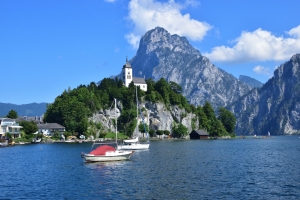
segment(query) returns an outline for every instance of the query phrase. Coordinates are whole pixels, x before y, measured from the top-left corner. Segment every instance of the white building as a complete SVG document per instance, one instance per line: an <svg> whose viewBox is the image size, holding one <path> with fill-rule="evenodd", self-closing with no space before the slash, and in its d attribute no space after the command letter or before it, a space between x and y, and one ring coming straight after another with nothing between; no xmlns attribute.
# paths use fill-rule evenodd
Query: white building
<svg viewBox="0 0 300 200"><path fill-rule="evenodd" d="M133 78L132 68L126 57L126 63L123 67L122 70L122 79L125 86L128 87L131 82L133 82L135 86L140 86L140 89L144 91L147 91L147 85L144 78L134 77Z"/></svg>
<svg viewBox="0 0 300 200"><path fill-rule="evenodd" d="M14 119L6 118L0 118L0 139L5 139L5 134L8 133L13 137L11 138L17 138L21 137L21 130L19 129L24 128L18 124Z"/></svg>
<svg viewBox="0 0 300 200"><path fill-rule="evenodd" d="M55 123L46 123L44 124L37 124L38 128L38 132L43 134L45 136L53 136L54 132L60 132L62 135L65 131L65 127L62 126L62 125Z"/></svg>

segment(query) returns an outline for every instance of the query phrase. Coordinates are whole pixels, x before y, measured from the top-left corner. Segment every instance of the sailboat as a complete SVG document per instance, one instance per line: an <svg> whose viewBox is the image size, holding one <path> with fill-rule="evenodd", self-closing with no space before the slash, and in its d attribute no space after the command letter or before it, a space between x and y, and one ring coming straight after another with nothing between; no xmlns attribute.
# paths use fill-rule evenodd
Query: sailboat
<svg viewBox="0 0 300 200"><path fill-rule="evenodd" d="M93 147L97 146L97 148L88 153L81 153L81 157L87 162L101 162L118 161L129 160L132 155L135 152L133 151L118 150L117 135L117 124L116 126L116 139L115 143L104 143L94 142L92 146L92 150L93 148ZM115 113L116 121L117 123L116 110L116 99L114 99L115 107Z"/></svg>
<svg viewBox="0 0 300 200"><path fill-rule="evenodd" d="M144 125L144 127L147 137L147 143L140 143L138 136L137 137L133 139L125 140L124 139L123 144L118 146L118 149L129 150L138 150L149 149L149 145L150 147L148 132L147 133L146 128L143 116L141 111L140 109L140 114L142 121ZM137 95L137 85L136 88L136 95L137 109L137 113L138 113L139 108L139 105ZM137 114L137 116L139 115Z"/></svg>

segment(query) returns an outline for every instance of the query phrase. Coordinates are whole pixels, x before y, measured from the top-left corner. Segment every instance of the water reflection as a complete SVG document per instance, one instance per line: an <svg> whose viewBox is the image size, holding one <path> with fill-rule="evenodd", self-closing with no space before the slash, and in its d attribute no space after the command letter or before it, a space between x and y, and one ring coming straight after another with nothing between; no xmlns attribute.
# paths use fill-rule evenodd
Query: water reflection
<svg viewBox="0 0 300 200"><path fill-rule="evenodd" d="M80 157L80 153L90 148L89 144L70 145L66 144L49 144L27 145L1 149L2 156L0 157L1 165L0 172L2 176L0 199L10 198L15 199L25 198L30 199L150 199L290 199L300 199L300 177L299 173L300 159L300 139L295 137L279 137L275 139L263 139L259 140L249 139L198 141L163 141L151 142L149 150L135 151L129 161L108 162L100 163L84 163Z"/></svg>
<svg viewBox="0 0 300 200"><path fill-rule="evenodd" d="M117 168L115 167L120 167L124 166L126 162L130 162L130 160L126 161L122 161L106 162L83 162L84 166L90 169L102 169L108 167L112 169Z"/></svg>

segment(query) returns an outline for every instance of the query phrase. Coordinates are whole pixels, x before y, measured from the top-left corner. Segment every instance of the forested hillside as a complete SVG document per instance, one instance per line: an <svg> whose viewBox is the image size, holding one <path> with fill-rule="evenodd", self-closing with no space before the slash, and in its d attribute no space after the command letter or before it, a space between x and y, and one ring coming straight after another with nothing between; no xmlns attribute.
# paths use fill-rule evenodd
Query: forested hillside
<svg viewBox="0 0 300 200"><path fill-rule="evenodd" d="M104 78L98 86L93 82L88 85L79 85L76 89L65 91L55 99L54 103L48 105L44 118L44 122L53 123L58 123L66 127L66 130L73 135L83 134L87 136L96 134L88 130L91 126L101 129L102 125L93 123L87 119L101 110L110 109L114 98L118 99L118 104L121 114L118 118L118 130L128 136L131 136L137 124L137 118L135 94L135 87L132 82L127 89L124 85L121 79L117 79ZM194 113L197 117L197 126L192 127L194 128L207 130L211 136L222 136L234 133L233 129L235 122L233 114L224 108L218 109L218 116L215 115L215 111L208 101L203 107L190 105L184 96L182 96L182 90L181 86L172 81L168 82L163 78L156 82L151 79L146 80L149 90L145 92L137 88L138 97L140 102L146 101L163 103L166 109L168 109L175 104L180 108L184 109L186 113ZM182 126L177 126L172 129L175 133L177 128L182 128ZM160 130L151 130L155 132Z"/></svg>

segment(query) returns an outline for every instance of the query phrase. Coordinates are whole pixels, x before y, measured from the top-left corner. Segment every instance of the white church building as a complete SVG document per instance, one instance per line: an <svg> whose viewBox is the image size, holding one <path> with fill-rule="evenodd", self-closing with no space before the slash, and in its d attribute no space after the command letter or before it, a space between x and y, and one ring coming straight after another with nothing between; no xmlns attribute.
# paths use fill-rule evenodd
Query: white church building
<svg viewBox="0 0 300 200"><path fill-rule="evenodd" d="M126 57L126 63L127 64L123 65L122 71L123 83L127 88L132 81L136 86L140 86L140 89L144 91L147 91L147 83L146 83L144 78L137 77L133 77L132 68Z"/></svg>

